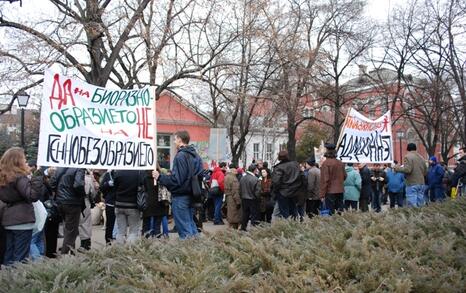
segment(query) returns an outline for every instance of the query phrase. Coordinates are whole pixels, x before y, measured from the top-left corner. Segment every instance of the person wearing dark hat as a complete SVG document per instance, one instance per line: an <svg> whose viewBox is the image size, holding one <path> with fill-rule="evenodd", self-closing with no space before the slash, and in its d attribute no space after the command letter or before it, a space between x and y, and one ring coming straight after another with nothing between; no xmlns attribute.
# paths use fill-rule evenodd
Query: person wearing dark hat
<svg viewBox="0 0 466 293"><path fill-rule="evenodd" d="M250 219L251 221L251 225L255 226L259 223L260 199L261 185L256 175L258 170L256 164L251 164L243 178L242 177L239 184L240 186L240 192L242 212L241 230L246 231L247 225Z"/></svg>
<svg viewBox="0 0 466 293"><path fill-rule="evenodd" d="M321 202L319 194L320 184L320 178L321 174L320 170L317 166L316 159L308 159L306 163L307 185L308 198L306 204L306 211L307 215L311 218L319 214L319 207Z"/></svg>
<svg viewBox="0 0 466 293"><path fill-rule="evenodd" d="M408 152L404 158L403 162L403 166L395 166L395 171L403 173L406 175L406 195L407 203L408 207L419 207L425 205L424 193L425 189L425 181L424 179L427 174L427 166L425 161L422 157L417 151L416 145L413 143L409 143L407 146L407 150Z"/></svg>
<svg viewBox="0 0 466 293"><path fill-rule="evenodd" d="M324 144L327 150L324 155L326 159L321 166L320 191L320 199L325 202L327 209L330 209L330 213L333 215L336 211L343 211L344 182L346 178L346 173L344 164L335 157L337 157L336 146L333 144Z"/></svg>
<svg viewBox="0 0 466 293"><path fill-rule="evenodd" d="M445 198L445 191L442 184L445 173L444 169L441 165L437 163L437 159L435 156L431 156L429 160L429 167L427 177L427 183L429 190L430 201L435 202L443 201Z"/></svg>
<svg viewBox="0 0 466 293"><path fill-rule="evenodd" d="M278 159L279 163L273 167L272 182L272 188L275 195L280 213L280 216L286 219L291 216L295 217L297 213L297 209L296 204L298 192L303 185L304 175L300 168L299 164L295 161L290 161L286 150L284 150L279 152Z"/></svg>

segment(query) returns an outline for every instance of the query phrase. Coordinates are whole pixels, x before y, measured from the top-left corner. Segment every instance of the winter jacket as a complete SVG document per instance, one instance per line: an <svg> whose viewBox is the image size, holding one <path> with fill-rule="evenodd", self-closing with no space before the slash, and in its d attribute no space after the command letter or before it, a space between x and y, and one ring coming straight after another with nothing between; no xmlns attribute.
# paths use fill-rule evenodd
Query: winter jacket
<svg viewBox="0 0 466 293"><path fill-rule="evenodd" d="M360 199L365 199L367 200L371 198L372 190L371 183L372 185L371 176L371 172L369 168L368 168L366 164L362 169L360 169L361 182L361 186Z"/></svg>
<svg viewBox="0 0 466 293"><path fill-rule="evenodd" d="M103 195L105 202L106 205L113 206L115 205L115 200L116 194L114 186L110 186L109 182L110 180L114 180L114 171L110 171L105 173L102 177L100 184L100 190Z"/></svg>
<svg viewBox="0 0 466 293"><path fill-rule="evenodd" d="M405 173L406 175L406 186L419 185L424 185L425 181L424 179L427 174L427 168L425 160L415 151L410 151L404 158L403 165L405 166L401 167L395 167L395 171Z"/></svg>
<svg viewBox="0 0 466 293"><path fill-rule="evenodd" d="M454 170L451 181L451 186L456 188L460 180L462 180L463 184L466 183L466 156L463 156L458 162L457 166Z"/></svg>
<svg viewBox="0 0 466 293"><path fill-rule="evenodd" d="M138 186L143 184L144 171L134 170L116 170L114 174L115 200L115 208L133 209L137 209L137 196Z"/></svg>
<svg viewBox="0 0 466 293"><path fill-rule="evenodd" d="M260 201L260 212L266 212L268 206L273 205L272 202L272 196L271 192L272 182L270 178L265 179L261 177L260 182L261 186Z"/></svg>
<svg viewBox="0 0 466 293"><path fill-rule="evenodd" d="M82 206L84 202L85 195L85 169L71 168L65 168L59 167L56 171L54 175L50 181L50 185L55 192L56 190L56 201L58 204L69 205Z"/></svg>
<svg viewBox="0 0 466 293"><path fill-rule="evenodd" d="M227 219L228 223L232 224L241 223L241 205L240 188L240 184L237 179L236 175L230 172L229 171L225 177L224 184L224 190L226 198L227 208Z"/></svg>
<svg viewBox="0 0 466 293"><path fill-rule="evenodd" d="M180 147L174 159L173 164L172 175L160 175L158 180L162 185L166 186L171 193L172 197L179 196L186 196L191 195L192 191L191 184L191 177L202 172L202 160L196 152L193 146L184 146ZM188 169L190 165L191 165L194 170L194 175L192 170ZM188 164L188 159L191 160L191 164Z"/></svg>
<svg viewBox="0 0 466 293"><path fill-rule="evenodd" d="M0 187L0 199L5 205L2 218L1 219L1 225L5 227L22 224L35 223L34 208L32 203L38 200L42 191L43 185L43 176L35 176L30 180L25 174L17 177L16 179L8 184Z"/></svg>
<svg viewBox="0 0 466 293"><path fill-rule="evenodd" d="M388 188L388 192L394 193L398 193L403 192L403 191L405 187L405 177L403 173L397 172L391 169L390 169L386 171L386 177L387 181L386 183Z"/></svg>
<svg viewBox="0 0 466 293"><path fill-rule="evenodd" d="M319 200L320 198L319 189L320 191L320 182L321 172L319 168L315 167L311 167L308 171L307 179L308 181L307 187L308 193L308 199L313 200Z"/></svg>
<svg viewBox="0 0 466 293"><path fill-rule="evenodd" d="M223 194L224 190L224 180L225 176L223 170L219 167L215 167L212 174L211 179L211 181L216 180L218 184L221 193L222 192Z"/></svg>
<svg viewBox="0 0 466 293"><path fill-rule="evenodd" d="M322 163L321 167L320 194L320 198L325 198L326 194L343 194L344 190L344 181L346 178L345 166L341 161L334 158L328 158Z"/></svg>
<svg viewBox="0 0 466 293"><path fill-rule="evenodd" d="M382 191L383 188L387 181L386 179L386 175L384 170L376 169L377 170L373 170L371 174L371 180L372 190L375 191ZM376 180L372 180L372 177L376 178L374 179Z"/></svg>
<svg viewBox="0 0 466 293"><path fill-rule="evenodd" d="M245 176L240 180L240 195L241 199L243 199L258 200L260 195L261 189L260 181L255 175L250 172L247 172Z"/></svg>
<svg viewBox="0 0 466 293"><path fill-rule="evenodd" d="M347 176L344 182L344 200L357 201L359 201L361 188L361 178L360 174L352 167L348 166L345 169Z"/></svg>
<svg viewBox="0 0 466 293"><path fill-rule="evenodd" d="M435 188L442 187L442 183L445 172L444 168L440 165L437 163L432 163L428 170L427 178L427 182L426 182L430 189L431 188Z"/></svg>
<svg viewBox="0 0 466 293"><path fill-rule="evenodd" d="M297 193L301 187L303 182L302 179L302 173L300 169L299 164L295 161L282 161L273 168L272 179L272 186L274 193L278 193L282 196L288 198L294 197L298 195Z"/></svg>
<svg viewBox="0 0 466 293"><path fill-rule="evenodd" d="M159 197L158 192L160 184L154 185L154 179L152 176L151 171L145 171L143 177L144 184L147 194L147 208L143 212L143 217L160 217L167 216L169 208L168 207L169 204L168 201L159 201Z"/></svg>

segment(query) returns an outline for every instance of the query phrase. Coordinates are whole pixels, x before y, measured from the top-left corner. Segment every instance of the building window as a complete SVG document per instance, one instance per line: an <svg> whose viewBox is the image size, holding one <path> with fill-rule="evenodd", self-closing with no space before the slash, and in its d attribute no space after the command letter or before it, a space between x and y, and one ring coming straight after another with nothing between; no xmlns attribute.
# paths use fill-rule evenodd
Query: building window
<svg viewBox="0 0 466 293"><path fill-rule="evenodd" d="M280 149L279 147L280 151L287 150L287 144L286 143L282 143L281 145L280 143Z"/></svg>
<svg viewBox="0 0 466 293"><path fill-rule="evenodd" d="M158 134L157 137L157 154L158 162L161 168L170 169L171 149L171 136L166 134Z"/></svg>
<svg viewBox="0 0 466 293"><path fill-rule="evenodd" d="M259 150L260 144L258 143L254 143L253 146L253 158L256 160L260 159L259 156Z"/></svg>
<svg viewBox="0 0 466 293"><path fill-rule="evenodd" d="M265 160L269 162L273 161L272 160L273 153L272 148L272 143L267 143L266 145L266 149Z"/></svg>

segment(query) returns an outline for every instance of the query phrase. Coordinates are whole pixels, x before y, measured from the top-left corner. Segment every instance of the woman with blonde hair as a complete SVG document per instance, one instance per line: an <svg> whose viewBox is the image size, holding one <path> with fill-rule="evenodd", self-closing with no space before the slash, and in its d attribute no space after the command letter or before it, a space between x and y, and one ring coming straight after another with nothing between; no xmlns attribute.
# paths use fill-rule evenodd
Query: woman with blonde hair
<svg viewBox="0 0 466 293"><path fill-rule="evenodd" d="M38 200L42 189L42 176L35 176L29 179L30 170L27 164L23 149L16 147L9 149L5 152L0 160L0 200L5 203L1 220L1 225L4 227L6 236L6 246L3 264L8 265L16 262L25 260L29 255L30 245L32 237L32 232L35 221L33 202Z"/></svg>

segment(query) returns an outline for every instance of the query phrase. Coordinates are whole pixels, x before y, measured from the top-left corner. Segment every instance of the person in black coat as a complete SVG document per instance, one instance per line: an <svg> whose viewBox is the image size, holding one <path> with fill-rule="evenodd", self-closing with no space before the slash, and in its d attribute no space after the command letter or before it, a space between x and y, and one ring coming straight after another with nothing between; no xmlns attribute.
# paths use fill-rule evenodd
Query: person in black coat
<svg viewBox="0 0 466 293"><path fill-rule="evenodd" d="M85 169L69 168L63 168L59 167L56 171L54 175L49 182L51 187L55 192L59 211L64 221L64 238L61 250L61 254L66 254L72 251L75 247L75 243L76 239L79 234L79 224L82 210L84 210L84 199L86 195L84 186L85 184Z"/></svg>
<svg viewBox="0 0 466 293"><path fill-rule="evenodd" d="M366 164L360 164L359 168L361 179L361 187L359 204L360 206L360 210L363 212L367 212L369 209L369 205L372 195L372 188L371 171L367 166Z"/></svg>
<svg viewBox="0 0 466 293"><path fill-rule="evenodd" d="M151 171L146 171L144 175L144 185L148 196L147 201L147 208L143 212L143 224L142 228L143 234L146 238L155 237L160 238L162 234L161 231L161 226L163 217L168 215L168 206L169 204L167 200L159 200L159 188L161 188L160 184L154 185L154 179Z"/></svg>
<svg viewBox="0 0 466 293"><path fill-rule="evenodd" d="M114 240L113 236L113 232L115 224L115 204L116 192L114 186L114 170L108 170L102 177L100 184L100 190L103 196L105 203L106 224L105 231L105 240L107 244Z"/></svg>

